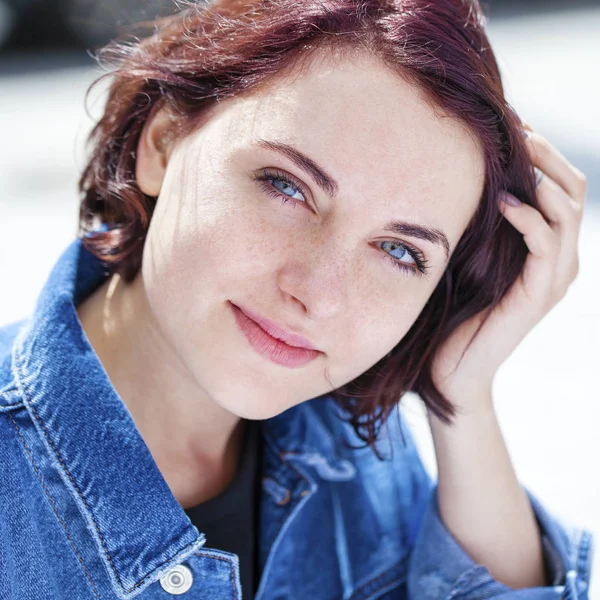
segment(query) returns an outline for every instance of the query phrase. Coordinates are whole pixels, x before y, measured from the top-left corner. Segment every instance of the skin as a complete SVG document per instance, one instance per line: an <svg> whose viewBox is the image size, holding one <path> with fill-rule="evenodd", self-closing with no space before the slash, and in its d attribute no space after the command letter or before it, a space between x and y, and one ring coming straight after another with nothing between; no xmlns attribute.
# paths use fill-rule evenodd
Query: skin
<svg viewBox="0 0 600 600"><path fill-rule="evenodd" d="M387 221L400 219L445 231L452 252L477 208L484 182L484 157L478 143L459 122L433 110L419 90L389 71L370 54L324 55L299 76L283 78L253 94L223 101L190 137L174 140L169 134L170 116L163 110L146 124L138 146L136 177L142 191L159 199L148 233L140 276L126 286L116 275L77 308L84 328L118 393L122 396L175 497L184 508L211 498L226 488L235 474L245 420L267 418L355 379L397 345L413 324L446 269L446 258L442 247L382 230ZM550 584L544 570L539 531L531 506L515 473L494 411L492 385L497 370L532 328L564 297L578 270L577 244L586 189L586 177L539 134L532 133L527 141L533 164L545 174L537 192L540 211L528 205L510 207L499 200L499 210L523 236L530 252L521 275L484 327L460 364L459 358L479 323L481 314L463 323L437 352L431 377L460 412L451 428L428 414L438 463L438 503L441 519L467 554L500 582L516 589ZM238 327L227 302L232 300L310 339L323 354L300 369L284 368L255 353ZM258 137L292 144L320 163L339 183L339 198L329 197L310 176L280 154L251 145ZM282 183L274 190L299 200L283 205L251 177L266 168L282 171L305 187L306 195ZM389 263L389 256L414 267L413 259L383 242L407 243L422 251L431 266L426 276L402 272Z"/></svg>
<svg viewBox="0 0 600 600"><path fill-rule="evenodd" d="M438 468L438 501L440 516L450 531L473 560L486 566L495 579L514 589L551 585L552 581L544 569L540 533L529 501L518 479L502 436L493 402L492 384L497 370L538 322L565 297L579 270L578 243L587 189L586 177L543 137L524 124L529 133L526 142L533 165L543 174L536 193L539 210L527 204L511 206L498 199L499 208L503 215L523 236L529 252L521 274L485 324L462 361L457 361L481 320L479 314L462 324L437 352L432 374L440 389L461 412L449 428L428 411Z"/></svg>
<svg viewBox="0 0 600 600"><path fill-rule="evenodd" d="M225 488L235 473L244 419L265 419L354 379L389 352L409 330L444 272L447 258L442 247L382 230L391 219L403 219L443 230L453 250L478 205L484 182L484 157L476 141L458 120L440 117L425 101L423 94L366 53L350 57L327 53L315 60L303 74L283 78L249 96L224 100L190 137L174 141L169 138L169 113L162 111L146 124L138 146L136 178L142 191L159 198L146 238L141 274L128 286L115 276L78 308L82 322L118 393L122 396L174 495L184 507L213 497ZM256 353L238 328L227 301L238 303L308 338L324 354L301 368L285 368ZM334 202L309 175L279 153L255 147L257 137L289 143L311 156L339 182L339 196ZM251 177L266 168L282 171L298 180L308 193L277 184L299 203L283 205ZM413 268L414 260L398 248L374 245L386 241L406 241L422 251L432 265L427 276L404 272L391 264L389 256Z"/></svg>

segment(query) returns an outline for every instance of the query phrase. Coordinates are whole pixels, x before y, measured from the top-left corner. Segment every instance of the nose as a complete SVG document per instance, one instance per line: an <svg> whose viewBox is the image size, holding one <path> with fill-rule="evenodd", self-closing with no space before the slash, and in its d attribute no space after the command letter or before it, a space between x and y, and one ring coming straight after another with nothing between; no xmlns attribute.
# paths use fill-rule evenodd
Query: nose
<svg viewBox="0 0 600 600"><path fill-rule="evenodd" d="M291 297L301 304L304 310L312 320L319 321L330 320L340 314L347 305L352 265L348 250L336 249L331 245L323 244L318 250L313 245L310 252L301 255L295 254L296 259L283 265L278 274L278 285L282 292Z"/></svg>

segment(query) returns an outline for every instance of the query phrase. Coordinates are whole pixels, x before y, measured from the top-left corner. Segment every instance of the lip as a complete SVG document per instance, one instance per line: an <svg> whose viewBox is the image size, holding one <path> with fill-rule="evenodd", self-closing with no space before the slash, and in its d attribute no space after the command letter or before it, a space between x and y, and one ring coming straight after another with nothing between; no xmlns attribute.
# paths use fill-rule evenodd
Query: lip
<svg viewBox="0 0 600 600"><path fill-rule="evenodd" d="M231 302L229 302L239 327L255 351L278 364L289 367L300 367L316 358L323 353L316 349L291 345L282 340L275 337L263 328L262 323L265 323L265 327L270 327L271 331L282 332L281 328L266 320L259 317L260 323L254 320L254 313L246 314L246 312ZM308 341L301 337L287 334L287 339L291 339L295 342L301 339L304 344L311 345Z"/></svg>
<svg viewBox="0 0 600 600"><path fill-rule="evenodd" d="M249 310L249 309L238 306L236 307L256 323L272 337L285 343L290 346L313 350L318 350L311 342L302 336L288 332L275 323Z"/></svg>

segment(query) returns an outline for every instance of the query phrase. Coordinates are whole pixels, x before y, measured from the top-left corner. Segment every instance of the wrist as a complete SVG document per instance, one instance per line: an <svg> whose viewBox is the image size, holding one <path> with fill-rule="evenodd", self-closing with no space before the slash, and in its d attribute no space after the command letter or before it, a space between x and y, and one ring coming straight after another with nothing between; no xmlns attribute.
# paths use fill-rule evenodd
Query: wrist
<svg viewBox="0 0 600 600"><path fill-rule="evenodd" d="M437 388L455 408L456 412L455 416L451 418L454 423L456 421L471 420L476 417L480 417L487 418L495 415L495 409L493 399L492 386L491 382L485 384L467 385L458 388L454 387L450 390ZM444 424L426 405L428 419L430 422Z"/></svg>

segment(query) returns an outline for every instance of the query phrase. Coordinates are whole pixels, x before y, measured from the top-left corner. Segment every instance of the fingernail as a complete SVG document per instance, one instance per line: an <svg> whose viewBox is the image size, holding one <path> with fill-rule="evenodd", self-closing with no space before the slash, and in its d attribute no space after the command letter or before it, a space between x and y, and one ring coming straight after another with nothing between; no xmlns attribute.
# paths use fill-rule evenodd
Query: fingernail
<svg viewBox="0 0 600 600"><path fill-rule="evenodd" d="M534 167L534 171L536 180L536 187L538 187L541 182L542 178L544 177L544 173L539 169L536 167Z"/></svg>
<svg viewBox="0 0 600 600"><path fill-rule="evenodd" d="M529 135L528 131L522 128L521 129L522 133L526 139L527 137L528 139Z"/></svg>
<svg viewBox="0 0 600 600"><path fill-rule="evenodd" d="M499 198L503 201L511 206L519 206L523 203L519 200L513 195L508 192L502 190L499 194Z"/></svg>

